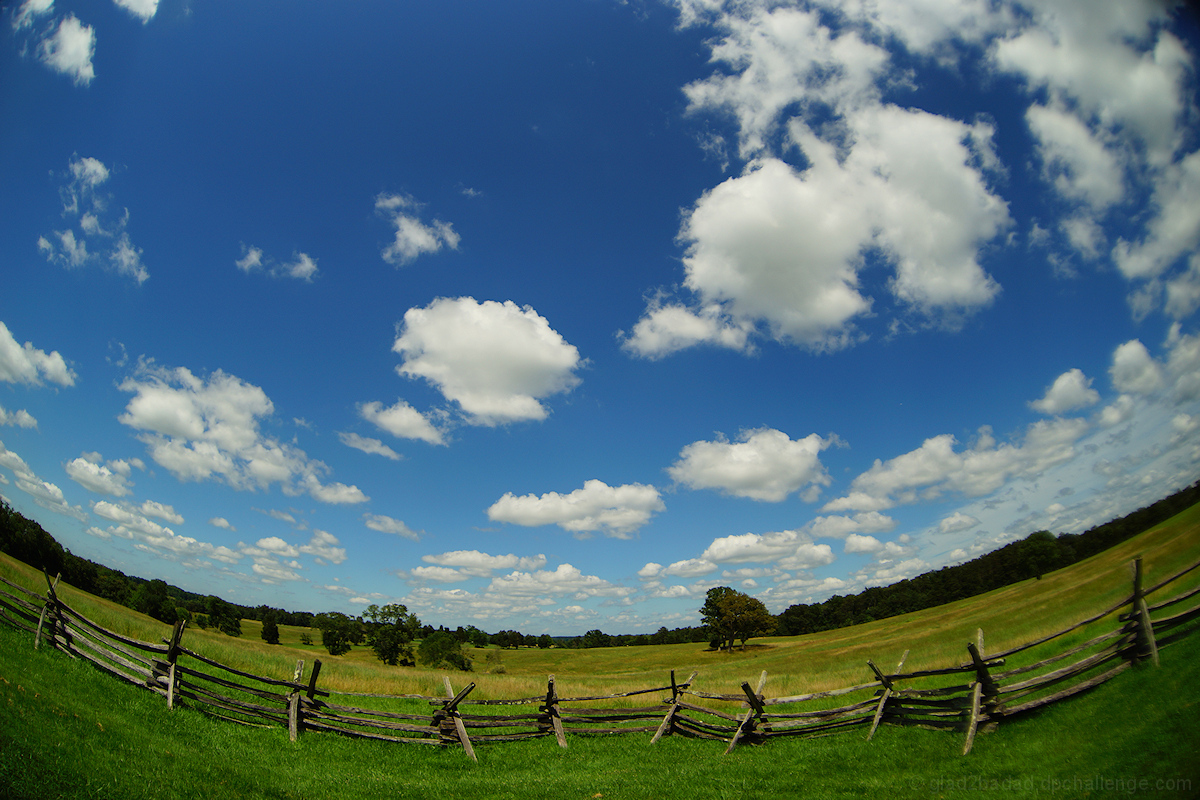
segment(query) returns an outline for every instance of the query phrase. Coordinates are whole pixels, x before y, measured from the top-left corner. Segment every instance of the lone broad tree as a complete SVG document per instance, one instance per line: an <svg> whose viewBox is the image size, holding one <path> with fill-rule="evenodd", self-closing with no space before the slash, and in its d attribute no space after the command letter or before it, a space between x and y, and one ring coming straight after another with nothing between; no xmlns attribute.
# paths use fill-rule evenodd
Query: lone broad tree
<svg viewBox="0 0 1200 800"><path fill-rule="evenodd" d="M719 649L731 650L735 640L740 640L744 651L746 641L752 637L771 634L776 630L776 620L761 601L729 587L722 586L710 589L707 594L706 601L700 610L703 624L712 632L712 639Z"/></svg>

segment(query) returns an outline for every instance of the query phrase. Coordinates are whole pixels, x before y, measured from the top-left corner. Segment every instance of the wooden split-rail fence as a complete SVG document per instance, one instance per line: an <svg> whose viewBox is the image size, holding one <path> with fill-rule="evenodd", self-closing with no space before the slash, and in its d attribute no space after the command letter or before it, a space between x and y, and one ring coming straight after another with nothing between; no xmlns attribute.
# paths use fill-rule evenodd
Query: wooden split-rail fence
<svg viewBox="0 0 1200 800"><path fill-rule="evenodd" d="M474 682L455 691L449 676L444 677L445 697L358 694L317 688L322 662L317 659L305 679L303 661L298 662L290 679L265 677L234 669L184 647L182 621L161 644L138 641L97 625L62 601L48 575L44 597L0 577L15 593L0 590L0 620L33 633L35 648L45 643L134 684L164 696L170 709L182 702L205 713L244 724L286 727L293 742L305 731L331 732L350 736L422 745L459 746L474 760L474 745L554 736L562 748L572 735L652 734L652 743L672 735L723 741L728 753L740 744L761 743L780 736L814 737L859 729L871 740L883 724L959 731L965 735L963 754L970 753L977 732L1094 688L1141 661L1158 663L1158 649L1194 631L1200 618L1199 587L1153 604L1147 598L1200 567L1200 562L1148 588L1144 587L1141 558L1133 562L1133 592L1119 603L1065 629L1002 652L986 653L982 631L966 646L970 660L956 667L904 672L907 650L892 671L886 673L869 660L865 666L874 679L844 688L787 697L765 696L766 671L753 689L747 681L734 693L710 693L696 687L697 672L680 683L672 670L668 685L603 696L561 697L554 676L549 677L545 695L515 699L470 700ZM1084 628L1124 609L1114 629L1081 642ZM1052 641L1063 647L1052 656L1009 668L1008 662L1039 647L1044 654ZM625 707L644 694L659 696L651 705ZM1192 601L1186 610L1161 613Z"/></svg>

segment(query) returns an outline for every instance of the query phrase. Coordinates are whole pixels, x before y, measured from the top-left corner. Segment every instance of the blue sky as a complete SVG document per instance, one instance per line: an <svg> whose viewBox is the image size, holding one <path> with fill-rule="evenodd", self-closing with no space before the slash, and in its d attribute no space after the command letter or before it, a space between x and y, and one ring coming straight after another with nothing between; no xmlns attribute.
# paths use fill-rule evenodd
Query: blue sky
<svg viewBox="0 0 1200 800"><path fill-rule="evenodd" d="M443 2L435 4L27 0L5 5L0 50L0 494L80 556L241 603L357 613L369 603L402 602L428 623L542 634L631 633L695 624L707 588L726 584L760 597L774 612L957 563L1041 529L1076 533L1156 500L1200 478L1200 160L1194 15L1162 2L958 0Z"/></svg>

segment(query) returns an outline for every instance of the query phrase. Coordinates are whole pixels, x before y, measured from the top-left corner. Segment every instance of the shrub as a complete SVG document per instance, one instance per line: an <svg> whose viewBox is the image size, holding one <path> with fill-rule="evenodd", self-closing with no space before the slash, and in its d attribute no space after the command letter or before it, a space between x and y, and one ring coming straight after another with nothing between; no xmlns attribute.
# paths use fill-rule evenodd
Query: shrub
<svg viewBox="0 0 1200 800"><path fill-rule="evenodd" d="M421 662L427 666L437 668L459 669L465 671L472 671L471 659L463 652L461 644L449 633L445 631L436 631L422 640L418 648L418 654Z"/></svg>

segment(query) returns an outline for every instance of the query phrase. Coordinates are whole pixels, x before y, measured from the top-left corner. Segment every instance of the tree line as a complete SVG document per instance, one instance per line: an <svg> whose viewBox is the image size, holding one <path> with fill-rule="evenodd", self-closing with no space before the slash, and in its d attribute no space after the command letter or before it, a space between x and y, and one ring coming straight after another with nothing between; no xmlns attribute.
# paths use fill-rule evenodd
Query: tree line
<svg viewBox="0 0 1200 800"><path fill-rule="evenodd" d="M1054 534L1047 531L1035 532L1023 539L959 565L946 567L886 586L869 588L853 595L835 595L820 603L792 605L778 615L778 635L797 635L850 626L942 605L981 594L1028 579L1040 579L1043 574L1074 564L1128 539L1180 513L1200 501L1200 486L1198 482L1153 504L1079 534Z"/></svg>
<svg viewBox="0 0 1200 800"><path fill-rule="evenodd" d="M724 586L711 588L700 611L702 625L659 630L652 634L608 634L596 628L576 637L524 634L512 629L489 634L471 625L451 630L422 623L402 605L370 606L357 618L338 612L294 612L265 605L246 606L228 602L217 596L196 594L158 580L132 576L70 553L35 521L25 518L0 497L0 550L51 575L61 574L70 585L170 624L183 617L198 626L240 637L242 619L262 621L262 639L278 644L278 625L319 629L324 647L332 654L346 653L354 645L369 645L384 664L404 665L436 663L459 669L470 669L469 647L542 647L591 648L708 642L713 649L731 649L734 642L765 635L798 635L870 622L971 597L1076 563L1150 528L1200 502L1199 481L1151 505L1077 535L1041 531L962 564L942 568L883 587L872 587L853 595L835 595L820 603L794 605L773 617L758 599Z"/></svg>

